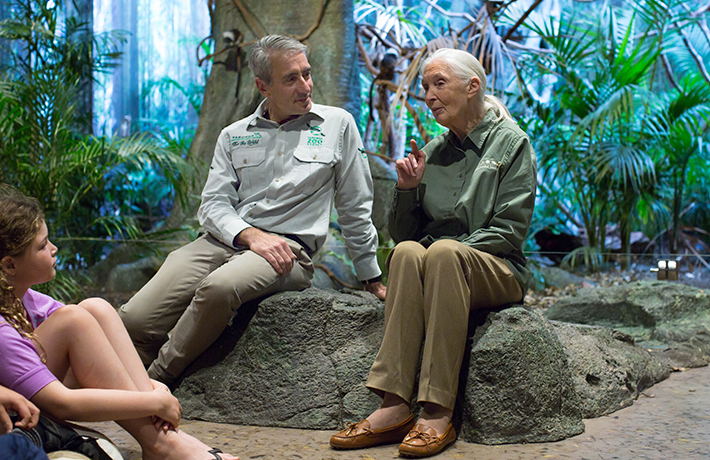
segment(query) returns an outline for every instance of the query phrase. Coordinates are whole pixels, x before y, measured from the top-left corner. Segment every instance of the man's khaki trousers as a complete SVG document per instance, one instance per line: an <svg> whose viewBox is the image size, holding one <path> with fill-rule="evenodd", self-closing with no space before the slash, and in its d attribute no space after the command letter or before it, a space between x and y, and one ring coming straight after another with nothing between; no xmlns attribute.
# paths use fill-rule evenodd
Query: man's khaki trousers
<svg viewBox="0 0 710 460"><path fill-rule="evenodd" d="M383 341L367 380L367 387L382 396L384 392L392 393L408 401L412 397L422 343L424 339L418 395L418 401L434 403L450 409L454 407L460 370L466 344L469 314L472 309L493 308L520 301L523 296L522 289L503 259L475 249L454 240L439 240L427 248L416 242L406 241L397 245L389 259L388 289L385 304L385 331Z"/></svg>
<svg viewBox="0 0 710 460"><path fill-rule="evenodd" d="M223 244L207 233L194 241L170 254L158 272L139 292L120 308L119 313L144 364L150 377L168 384L173 382L187 366L214 342L228 325L235 312L244 302L276 292L303 289L310 286L314 271L311 260L305 250L295 241L285 239L298 259L289 274L281 277L264 258L247 249L236 249Z"/></svg>

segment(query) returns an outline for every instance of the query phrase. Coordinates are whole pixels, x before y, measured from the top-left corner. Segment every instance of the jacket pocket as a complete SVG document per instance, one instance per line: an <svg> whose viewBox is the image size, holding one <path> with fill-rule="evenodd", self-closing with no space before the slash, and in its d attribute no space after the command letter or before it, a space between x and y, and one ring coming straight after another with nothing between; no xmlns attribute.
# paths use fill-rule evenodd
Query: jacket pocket
<svg viewBox="0 0 710 460"><path fill-rule="evenodd" d="M266 149L258 149L252 148L250 149L240 149L232 152L232 163L235 169L239 182L238 192L241 197L248 196L260 188L264 187L269 184L263 184L264 176L261 166L265 161L266 157Z"/></svg>
<svg viewBox="0 0 710 460"><path fill-rule="evenodd" d="M305 195L311 195L326 185L333 177L333 168L335 164L335 158L334 149L327 147L316 147L298 146L294 151L294 166L293 170L295 186Z"/></svg>

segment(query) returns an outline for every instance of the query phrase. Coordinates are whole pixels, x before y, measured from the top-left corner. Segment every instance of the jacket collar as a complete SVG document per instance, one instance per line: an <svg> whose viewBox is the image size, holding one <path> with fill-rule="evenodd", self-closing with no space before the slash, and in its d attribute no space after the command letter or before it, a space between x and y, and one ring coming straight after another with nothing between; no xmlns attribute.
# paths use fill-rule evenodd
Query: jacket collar
<svg viewBox="0 0 710 460"><path fill-rule="evenodd" d="M473 150L480 156L482 153L485 142L491 132L495 126L498 116L496 112L493 108L489 108L481 122L460 142L456 136L449 130L447 134L447 141L457 148L464 150Z"/></svg>

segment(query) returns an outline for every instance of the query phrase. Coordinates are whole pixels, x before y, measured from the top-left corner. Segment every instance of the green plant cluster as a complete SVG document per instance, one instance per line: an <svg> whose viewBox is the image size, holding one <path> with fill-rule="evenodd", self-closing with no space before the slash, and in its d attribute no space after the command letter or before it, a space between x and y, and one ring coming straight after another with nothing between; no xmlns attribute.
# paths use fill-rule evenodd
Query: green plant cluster
<svg viewBox="0 0 710 460"><path fill-rule="evenodd" d="M20 0L12 4L10 18L0 22L0 38L6 47L2 55L7 59L0 75L0 181L13 185L27 194L38 198L43 205L52 238L59 247L59 267L70 270L89 267L102 259L117 241L143 238L146 231L155 229L165 217L174 200L183 200L196 173L184 156L185 150L151 133L139 133L123 138L91 135L91 112L83 102L91 97L91 85L96 72L105 72L115 66L120 56L118 48L125 38L118 32L96 35L86 24L62 15L62 2L56 1L49 5L44 1ZM62 299L72 298L71 279L54 285Z"/></svg>
<svg viewBox="0 0 710 460"><path fill-rule="evenodd" d="M687 2L662 3L652 0L617 7L606 5L525 24L545 45L544 50L527 52L518 61L519 74L526 87L550 92L547 98L535 97L529 91L520 96L529 109L524 119L539 156L541 173L540 186L542 200L554 200L562 222L575 221L584 229L589 245L567 259L573 265L578 254L587 266L596 266L606 252L607 228L616 225L621 241L621 254L630 252L630 232L639 230L655 241L662 236L667 246L660 251L707 253L708 246L697 236L704 235L710 221L700 209L707 209L708 141L710 137L710 80L703 63L710 62L710 36L703 33L702 26L708 15L695 15Z"/></svg>
<svg viewBox="0 0 710 460"><path fill-rule="evenodd" d="M558 14L546 14L542 6L513 1L502 4L487 3L466 13L449 13L450 2L426 1L429 8L409 9L371 0L356 0L356 15L362 36L370 39L367 51L373 55L397 47L400 53L400 69L416 64L414 48L458 47L474 53L488 70L489 90L500 95L534 144L539 159L538 198L530 235L543 228L582 235L586 245L569 255L564 263L596 270L608 261L610 233L621 241L620 254L630 254L631 232L642 232L657 254L687 253L706 266L710 237L710 199L710 33L707 26L710 11L702 2L673 0L669 3L652 0L628 2L565 2ZM432 120L423 103L410 99L430 136ZM412 129L411 115L404 115L408 138L420 139ZM364 120L369 114L368 94L363 93ZM371 81L369 72L363 71L362 81ZM537 249L531 237L527 249ZM409 68L396 75L402 80ZM416 80L408 90L416 93Z"/></svg>

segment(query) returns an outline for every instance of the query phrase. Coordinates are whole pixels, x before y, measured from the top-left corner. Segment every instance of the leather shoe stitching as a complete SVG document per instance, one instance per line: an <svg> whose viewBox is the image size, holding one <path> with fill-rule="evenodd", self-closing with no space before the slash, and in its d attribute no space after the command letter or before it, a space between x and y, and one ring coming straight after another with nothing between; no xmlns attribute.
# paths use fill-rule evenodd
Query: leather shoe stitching
<svg viewBox="0 0 710 460"><path fill-rule="evenodd" d="M350 423L346 428L344 431L343 435L346 436L350 436L355 429L357 428L361 428L364 432L361 434L366 434L371 433L371 430L363 427L357 427L360 422L355 422L357 423Z"/></svg>
<svg viewBox="0 0 710 460"><path fill-rule="evenodd" d="M439 437L436 437L432 442L432 437L429 433L414 431L410 432L404 442L409 443L414 440L419 439L424 442L424 446L420 447L426 447L430 452L431 448L430 445L439 442Z"/></svg>

